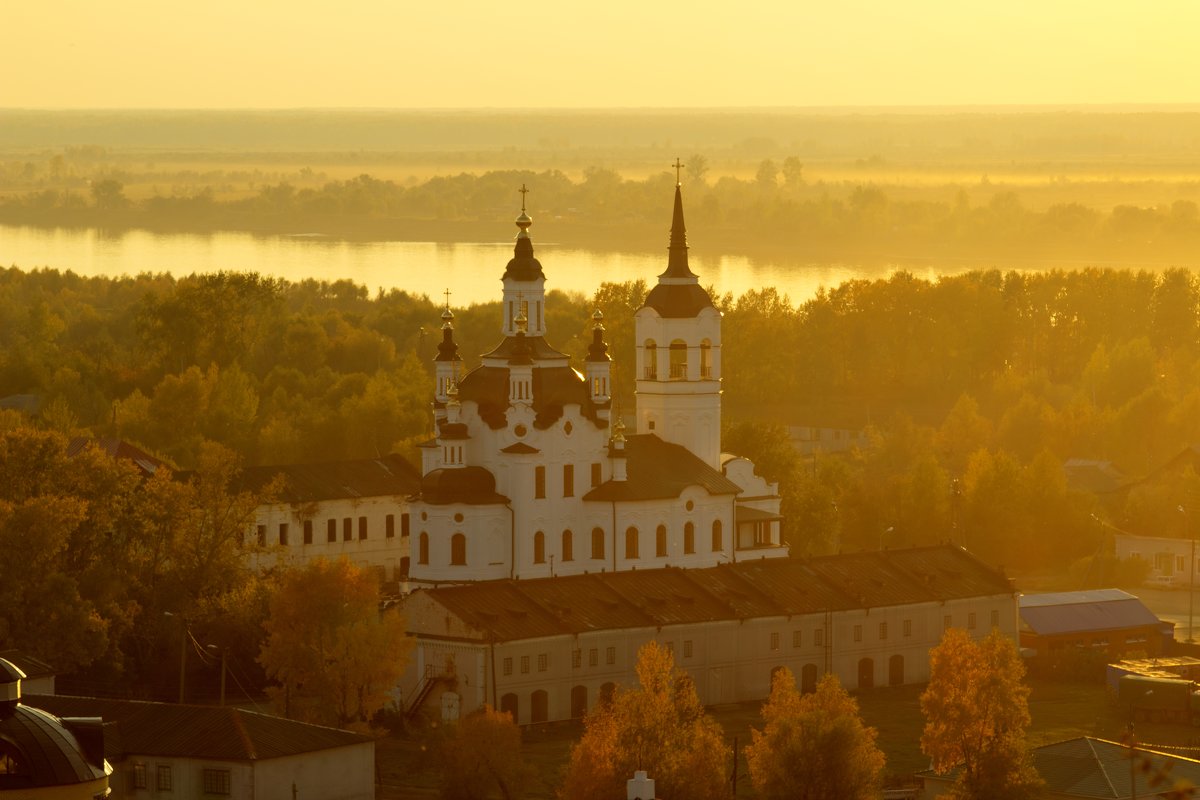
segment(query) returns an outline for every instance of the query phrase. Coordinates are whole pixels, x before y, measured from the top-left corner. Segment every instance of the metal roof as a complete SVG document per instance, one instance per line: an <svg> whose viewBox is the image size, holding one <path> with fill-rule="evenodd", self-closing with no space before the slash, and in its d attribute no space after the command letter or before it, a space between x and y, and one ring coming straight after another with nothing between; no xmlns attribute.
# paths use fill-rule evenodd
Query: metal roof
<svg viewBox="0 0 1200 800"><path fill-rule="evenodd" d="M243 469L238 482L241 489L259 490L280 476L284 479L284 487L278 498L279 502L298 503L337 499L396 496L405 497L416 493L420 486L421 476L417 469L397 453L380 458L305 464L248 467ZM179 477L185 479L194 473L180 473Z"/></svg>
<svg viewBox="0 0 1200 800"><path fill-rule="evenodd" d="M417 590L450 611L470 627L498 641L511 641L566 633L803 614L1013 593L1011 582L958 547L944 545L903 551L833 556L804 560L785 558L757 559L703 569L669 568L596 573L519 581L503 580Z"/></svg>
<svg viewBox="0 0 1200 800"><path fill-rule="evenodd" d="M666 442L654 434L640 434L627 437L625 449L627 479L623 481L608 480L582 496L585 501L612 501L677 498L687 487L699 485L711 495L736 495L742 491L739 486L681 445Z"/></svg>
<svg viewBox="0 0 1200 800"><path fill-rule="evenodd" d="M1138 598L1119 589L1100 590L1021 596L1020 601L1020 614L1023 625L1038 635L1052 635L1082 632L1115 630L1158 625L1161 621Z"/></svg>
<svg viewBox="0 0 1200 800"><path fill-rule="evenodd" d="M197 706L138 701L66 696L29 696L26 701L55 715L67 717L84 716L99 717L104 719L106 739L111 729L109 723L116 723L122 755L170 756L218 760L249 761L275 758L372 741L368 736L294 721L233 707Z"/></svg>

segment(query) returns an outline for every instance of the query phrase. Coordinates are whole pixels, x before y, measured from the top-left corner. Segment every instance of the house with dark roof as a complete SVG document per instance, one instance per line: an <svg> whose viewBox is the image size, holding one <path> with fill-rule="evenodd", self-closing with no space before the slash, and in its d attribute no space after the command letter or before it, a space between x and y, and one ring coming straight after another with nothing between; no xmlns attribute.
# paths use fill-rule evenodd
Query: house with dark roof
<svg viewBox="0 0 1200 800"><path fill-rule="evenodd" d="M369 800L375 796L375 749L372 737L308 724L234 707L200 706L69 696L32 696L27 701L60 718L88 717L103 720L103 756L114 769L109 783L113 798L185 797L227 797L236 800L324 800L347 799Z"/></svg>
<svg viewBox="0 0 1200 800"><path fill-rule="evenodd" d="M1131 749L1128 745L1092 737L1079 737L1035 748L1031 753L1033 765L1045 784L1045 797L1054 800L1126 800L1130 798L1161 798L1177 786L1200 786L1200 761L1174 754L1139 748ZM916 774L923 784L921 799L926 800L948 796L958 773L954 771L941 775L928 770ZM1165 775L1170 777L1156 784L1155 777Z"/></svg>
<svg viewBox="0 0 1200 800"><path fill-rule="evenodd" d="M612 408L611 361L600 311L593 316L592 338L581 370L547 342L546 274L532 247L530 216L522 208L513 256L501 277L501 342L482 356L480 365L463 375L451 310L443 311L442 338L435 361L435 436L422 446L421 482L412 503L413 547L410 585L428 587L477 581L530 579L667 568L704 568L745 559L784 557L778 488L757 475L751 462L721 453L721 314L689 266L681 188L676 186L667 266L635 315L636 430L628 433Z"/></svg>
<svg viewBox="0 0 1200 800"><path fill-rule="evenodd" d="M1171 638L1172 623L1162 621L1137 597L1117 588L1081 591L1022 595L1020 599L1020 645L1038 660L1054 660L1070 651L1081 649L1102 653L1111 659L1131 650L1155 657L1163 652L1165 642Z"/></svg>
<svg viewBox="0 0 1200 800"><path fill-rule="evenodd" d="M618 685L632 686L638 648L653 640L673 651L677 664L691 675L704 704L759 700L767 696L774 670L790 667L804 691L813 691L821 674L834 673L850 689L928 681L928 652L952 626L982 637L995 627L1016 638L1016 593L1010 581L955 545L799 559L739 559L708 568L665 568L593 572L553 578L491 581L417 589L403 602L417 646L399 690L405 711L437 717L445 707L466 713L486 703L510 712L521 725L579 717Z"/></svg>

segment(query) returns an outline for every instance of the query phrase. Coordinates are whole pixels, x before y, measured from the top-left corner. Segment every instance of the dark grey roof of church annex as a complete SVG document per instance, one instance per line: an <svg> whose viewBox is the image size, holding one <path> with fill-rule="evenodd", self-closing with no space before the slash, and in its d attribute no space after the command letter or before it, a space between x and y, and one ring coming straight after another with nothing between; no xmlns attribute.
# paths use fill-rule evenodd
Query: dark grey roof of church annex
<svg viewBox="0 0 1200 800"><path fill-rule="evenodd" d="M390 454L381 458L318 463L246 467L241 474L238 486L245 490L260 490L281 475L285 484L278 498L280 502L295 503L364 497L407 496L417 492L421 478L419 471L399 454ZM177 477L185 479L194 473L179 473Z"/></svg>
<svg viewBox="0 0 1200 800"><path fill-rule="evenodd" d="M640 434L627 437L625 448L627 481L610 480L591 490L582 498L586 501L615 501L677 498L687 487L699 485L712 495L735 495L742 491L740 487L681 445L665 442L654 434Z"/></svg>
<svg viewBox="0 0 1200 800"><path fill-rule="evenodd" d="M421 500L434 505L461 503L473 505L507 504L508 498L496 492L495 476L483 466L467 466L457 468L441 468L433 470L426 474L421 482Z"/></svg>
<svg viewBox="0 0 1200 800"><path fill-rule="evenodd" d="M644 306L655 309L663 318L694 318L702 309L713 306L711 296L698 282L698 276L691 272L688 262L688 250L682 202L681 187L676 185L669 251L668 268L659 276L660 282L648 293ZM684 283L662 283L661 279L685 280Z"/></svg>

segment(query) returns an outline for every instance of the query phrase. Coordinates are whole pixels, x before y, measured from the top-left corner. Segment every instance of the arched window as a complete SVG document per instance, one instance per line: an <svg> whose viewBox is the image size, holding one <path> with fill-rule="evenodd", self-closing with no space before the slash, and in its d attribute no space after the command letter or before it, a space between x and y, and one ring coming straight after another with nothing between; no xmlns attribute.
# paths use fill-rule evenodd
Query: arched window
<svg viewBox="0 0 1200 800"><path fill-rule="evenodd" d="M695 554L695 525L690 521L685 524L684 531L684 554Z"/></svg>
<svg viewBox="0 0 1200 800"><path fill-rule="evenodd" d="M665 557L668 555L667 542L667 530L665 525L659 525L656 530L656 557Z"/></svg>
<svg viewBox="0 0 1200 800"><path fill-rule="evenodd" d="M712 378L711 344L710 340L706 338L701 341L700 348L700 377L704 379Z"/></svg>
<svg viewBox="0 0 1200 800"><path fill-rule="evenodd" d="M719 519L713 521L712 528L712 539L711 548L713 552L718 552L723 550L723 541L722 524Z"/></svg>
<svg viewBox="0 0 1200 800"><path fill-rule="evenodd" d="M669 351L670 369L669 376L671 380L686 380L688 376L687 373L687 346L685 342L681 340L675 340L671 342Z"/></svg>
<svg viewBox="0 0 1200 800"><path fill-rule="evenodd" d="M605 553L604 531L599 527L592 529L591 536L591 558L596 559L605 559Z"/></svg>
<svg viewBox="0 0 1200 800"><path fill-rule="evenodd" d="M582 685L577 685L571 689L571 717L578 719L586 716L587 710L587 687Z"/></svg>
<svg viewBox="0 0 1200 800"><path fill-rule="evenodd" d="M657 380L657 347L654 339L647 339L644 343L644 378L650 380Z"/></svg>
<svg viewBox="0 0 1200 800"><path fill-rule="evenodd" d="M548 693L544 690L535 690L531 695L531 723L547 722L548 718Z"/></svg>
<svg viewBox="0 0 1200 800"><path fill-rule="evenodd" d="M451 565L464 565L467 563L466 552L466 539L464 534L460 533L456 533L451 538Z"/></svg>
<svg viewBox="0 0 1200 800"><path fill-rule="evenodd" d="M537 531L534 536L533 547L533 560L535 564L540 564L545 563L545 534L541 531Z"/></svg>
<svg viewBox="0 0 1200 800"><path fill-rule="evenodd" d="M904 659L903 655L897 654L889 657L889 685L894 686L898 686L904 684Z"/></svg>
<svg viewBox="0 0 1200 800"><path fill-rule="evenodd" d="M561 559L565 562L573 560L573 534L569 529L562 532L561 543Z"/></svg>
<svg viewBox="0 0 1200 800"><path fill-rule="evenodd" d="M423 531L419 534L418 547L418 563L424 565L429 564L429 538L427 533Z"/></svg>
<svg viewBox="0 0 1200 800"><path fill-rule="evenodd" d="M639 534L636 527L629 527L625 533L625 559L635 559L639 557L639 547L638 538Z"/></svg>
<svg viewBox="0 0 1200 800"><path fill-rule="evenodd" d="M805 694L816 692L817 678L817 665L809 663L803 666L801 676L801 692Z"/></svg>

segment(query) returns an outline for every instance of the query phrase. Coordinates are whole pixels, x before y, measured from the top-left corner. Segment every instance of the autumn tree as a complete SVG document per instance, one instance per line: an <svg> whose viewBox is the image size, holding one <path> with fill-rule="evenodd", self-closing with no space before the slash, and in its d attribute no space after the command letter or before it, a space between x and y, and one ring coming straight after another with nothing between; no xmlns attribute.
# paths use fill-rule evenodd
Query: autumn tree
<svg viewBox="0 0 1200 800"><path fill-rule="evenodd" d="M524 796L523 789L531 779L532 771L524 762L521 749L521 732L508 712L499 712L486 705L482 710L467 716L459 722L441 746L440 757L442 775L441 796L447 800L481 800L498 794L507 800Z"/></svg>
<svg viewBox="0 0 1200 800"><path fill-rule="evenodd" d="M784 667L773 675L771 693L762 710L765 725L763 731L751 729L752 744L745 749L752 782L757 793L768 800L861 800L878 797L885 757L876 745L876 730L863 725L857 702L843 688L835 675L827 674L818 683L815 693L801 695L797 690L792 672Z"/></svg>
<svg viewBox="0 0 1200 800"><path fill-rule="evenodd" d="M277 685L268 690L277 709L290 718L337 727L366 729L375 713L383 707L405 668L411 642L406 636L406 619L397 611L379 612L379 585L373 572L359 568L344 559L333 561L319 559L303 567L286 571L270 600L270 614L265 624L267 636L258 660Z"/></svg>
<svg viewBox="0 0 1200 800"><path fill-rule="evenodd" d="M728 796L725 773L727 754L720 726L705 714L690 676L675 667L672 652L652 641L639 650L636 670L640 686L630 689L618 688L610 702L598 704L585 718L585 733L573 748L560 796L566 800L602 800L623 795L627 780L640 768L655 779L659 800L714 800Z"/></svg>
<svg viewBox="0 0 1200 800"><path fill-rule="evenodd" d="M1039 796L1041 781L1030 762L1024 735L1031 721L1028 709L1029 688L1023 681L1025 671L1013 642L997 629L980 641L974 641L965 630L956 628L947 631L941 643L930 652L931 679L919 702L927 721L921 739L922 751L931 758L932 768L939 773L959 770L950 795L956 800L1011 800Z"/></svg>

